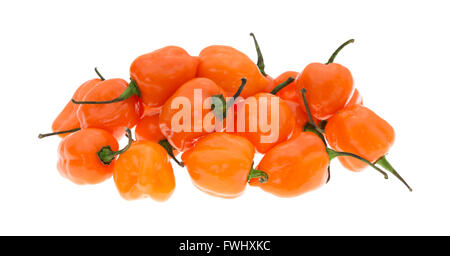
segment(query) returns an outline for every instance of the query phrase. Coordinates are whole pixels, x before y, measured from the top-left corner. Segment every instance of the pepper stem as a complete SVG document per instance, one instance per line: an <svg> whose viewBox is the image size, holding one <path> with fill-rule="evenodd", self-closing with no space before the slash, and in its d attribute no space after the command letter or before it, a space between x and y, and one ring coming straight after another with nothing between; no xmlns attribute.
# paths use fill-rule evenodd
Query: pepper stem
<svg viewBox="0 0 450 256"><path fill-rule="evenodd" d="M166 150L168 154L180 167L184 167L184 163L179 161L175 156L173 152L174 150L173 146L169 143L167 139L162 139L164 140L161 140L157 143L160 145Z"/></svg>
<svg viewBox="0 0 450 256"><path fill-rule="evenodd" d="M334 60L340 51L347 45L351 43L354 43L355 40L353 39L351 39L347 41L337 48L333 54L331 56L326 64L327 65L334 62Z"/></svg>
<svg viewBox="0 0 450 256"><path fill-rule="evenodd" d="M134 95L140 96L140 92L135 81L131 80L128 86L123 92L120 96L112 100L106 101L76 101L75 99L71 99L74 104L107 104L119 102L127 99Z"/></svg>
<svg viewBox="0 0 450 256"><path fill-rule="evenodd" d="M341 156L349 156L360 160L369 165L376 170L382 174L383 174L384 178L387 179L388 179L388 175L382 170L378 167L376 166L366 159L362 157L352 153L346 152L341 152L333 150L333 149L328 148L326 149L329 156L330 161L336 157Z"/></svg>
<svg viewBox="0 0 450 256"><path fill-rule="evenodd" d="M105 79L98 70L98 68L96 67L94 68L95 72L102 81L106 80Z"/></svg>
<svg viewBox="0 0 450 256"><path fill-rule="evenodd" d="M258 178L258 181L261 183L265 183L267 182L269 177L268 176L266 172L252 168L254 167L252 166L247 178L247 182L251 182L249 181L254 178Z"/></svg>
<svg viewBox="0 0 450 256"><path fill-rule="evenodd" d="M227 110L232 106L233 106L236 100L240 95L244 88L247 82L247 78L241 78L241 84L236 92L231 99L227 102L222 94L218 95L213 95L211 98L212 102L211 104L211 108L214 112L215 116L221 120L226 117Z"/></svg>
<svg viewBox="0 0 450 256"><path fill-rule="evenodd" d="M400 180L409 190L411 193L412 191L412 189L400 175L392 166L388 161L386 158L386 156L383 156L374 163L377 164L387 170Z"/></svg>
<svg viewBox="0 0 450 256"><path fill-rule="evenodd" d="M314 125L308 123L303 127L303 131L306 131L311 132L315 134L321 139L324 144L324 145L327 149L328 146L326 141L322 133L321 133L315 129ZM328 177L326 183L327 183L330 181L331 177L331 169L330 164L329 164L327 169L328 173Z"/></svg>
<svg viewBox="0 0 450 256"><path fill-rule="evenodd" d="M102 147L97 153L99 159L103 164L108 165L114 160L116 156L121 154L127 151L130 147L133 141L131 131L128 127L126 128L125 129L127 134L128 140L128 144L122 149L118 151L113 151L109 145L107 146Z"/></svg>
<svg viewBox="0 0 450 256"><path fill-rule="evenodd" d="M270 93L274 95L275 95L281 90L290 84L295 80L293 77L290 77L288 78L284 81L276 86Z"/></svg>
<svg viewBox="0 0 450 256"><path fill-rule="evenodd" d="M324 133L324 130L317 126L317 125L314 121L311 114L310 110L309 105L306 98L306 90L307 89L303 88L301 90L303 101L307 114L309 121L310 124L314 126L315 129L321 133Z"/></svg>
<svg viewBox="0 0 450 256"><path fill-rule="evenodd" d="M250 33L250 36L253 38L258 57L257 62L258 69L259 69L262 75L267 76L267 74L265 72L265 66L263 57L258 43L254 34L255 33Z"/></svg>
<svg viewBox="0 0 450 256"><path fill-rule="evenodd" d="M53 132L54 133L39 134L38 137L40 139L51 136L56 135L70 133L75 132L81 129L79 128L76 128L72 129L63 131Z"/></svg>

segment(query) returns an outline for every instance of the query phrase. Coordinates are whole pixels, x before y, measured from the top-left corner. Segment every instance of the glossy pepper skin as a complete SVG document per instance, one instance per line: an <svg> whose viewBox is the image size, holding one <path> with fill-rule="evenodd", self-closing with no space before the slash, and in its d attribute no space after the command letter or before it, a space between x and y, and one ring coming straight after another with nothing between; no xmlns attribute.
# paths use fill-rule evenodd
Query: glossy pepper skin
<svg viewBox="0 0 450 256"><path fill-rule="evenodd" d="M165 139L165 137L162 133L159 126L159 113L148 116L144 116L136 125L135 130L135 134L136 138L138 141L145 140L156 142L158 142Z"/></svg>
<svg viewBox="0 0 450 256"><path fill-rule="evenodd" d="M258 152L265 153L277 144L288 139L295 127L296 121L289 105L281 99L274 95L269 93L258 93L252 97L248 98L238 107L237 120L238 124L237 128L239 134L245 137L252 142L255 146ZM273 123L275 126L266 128L261 126L262 118L266 119L268 124ZM257 108L252 113L252 103L256 103ZM256 129L252 129L252 124L256 125ZM276 111L276 105L278 105L278 111ZM272 102L272 99L276 99L277 101ZM264 138L268 141L264 142ZM273 136L272 139L268 137Z"/></svg>
<svg viewBox="0 0 450 256"><path fill-rule="evenodd" d="M191 56L182 48L175 46L168 46L147 54L140 56L133 61L130 68L130 78L136 82L140 92L143 104L147 107L157 107L163 105L166 100L183 84L196 76L198 63L198 58Z"/></svg>
<svg viewBox="0 0 450 256"><path fill-rule="evenodd" d="M147 141L138 141L132 143L131 147L125 152L119 156L114 167L114 181L121 196L125 199L132 200L149 197L157 201L165 201L169 199L175 188L175 179L172 167L165 149L155 142Z"/></svg>
<svg viewBox="0 0 450 256"><path fill-rule="evenodd" d="M70 130L75 129L80 127L80 123L76 114L79 106L75 104L71 101L69 101L64 108L56 118L52 124L52 128L53 132L57 132ZM92 79L87 81L80 86L74 93L72 98L77 100L81 100L92 88L103 80L97 79ZM68 133L58 134L62 138L68 135Z"/></svg>
<svg viewBox="0 0 450 256"><path fill-rule="evenodd" d="M232 198L240 196L245 190L249 173L252 168L253 158L255 152L254 147L247 139L237 135L226 133L213 133L204 137L197 142L194 147L187 151L182 155L182 159L186 166L193 183L201 190L212 195L227 198Z"/></svg>
<svg viewBox="0 0 450 256"><path fill-rule="evenodd" d="M325 136L331 148L352 153L360 156L368 160L373 163L386 154L394 143L395 135L394 129L384 120L368 108L361 105L356 104L339 111L336 115L329 119L325 129ZM346 157L338 157L342 164L348 169L354 171L361 171L368 165L354 158Z"/></svg>
<svg viewBox="0 0 450 256"><path fill-rule="evenodd" d="M207 100L206 105L210 105L212 96L224 94L223 89L210 79L204 78L194 78L181 86L165 103L161 111L159 119L159 123L162 134L164 135L173 147L181 152L189 148L201 137L211 132L206 130L204 123L197 123L196 127L194 117L197 116L199 120L203 121L208 113L211 117L215 117L210 108L205 108L201 106L195 107L196 103L194 97L196 88L201 96L200 104ZM190 107L190 111L188 111L188 116L191 120L184 120L180 115L181 112L186 106L175 104L181 98L185 99ZM180 126L185 125L187 129L180 129L183 127L172 127L172 119L176 119L175 123L180 124ZM215 125L215 119L213 118L211 123Z"/></svg>
<svg viewBox="0 0 450 256"><path fill-rule="evenodd" d="M313 133L309 132L301 132L300 134L287 141L275 146L269 151L264 156L256 169L262 171L266 172L269 178L267 183L251 182L251 185L255 185L268 192L280 197L292 197L300 195L318 188L326 183L328 176L327 168L329 164L329 157L325 147L321 139Z"/></svg>
<svg viewBox="0 0 450 256"><path fill-rule="evenodd" d="M58 149L58 159L57 168L61 175L66 178L77 184L97 184L111 177L113 172L114 164L114 159L109 165L102 163L97 154L104 146L110 146L113 151L118 151L118 141L108 132L102 129L90 128L86 129L82 129L67 136L60 142Z"/></svg>
<svg viewBox="0 0 450 256"><path fill-rule="evenodd" d="M355 41L352 39L346 42L335 51L326 64L318 63L312 63L306 66L299 76L296 81L296 89L300 99L302 108L306 111L302 102L301 89L305 88L308 93L307 98L312 116L321 120L326 120L336 113L336 112L345 107L346 103L352 95L354 90L353 79L351 72L345 66L332 62L340 50L348 44Z"/></svg>
<svg viewBox="0 0 450 256"><path fill-rule="evenodd" d="M356 104L363 105L363 100L362 96L356 88L355 88L354 92L352 96L348 102L347 101L346 107L348 107Z"/></svg>
<svg viewBox="0 0 450 256"><path fill-rule="evenodd" d="M253 95L259 92L263 92L269 85L269 80L261 74L256 64L245 54L231 47L227 46L214 45L204 48L199 55L200 62L199 63L197 76L211 79L218 85L224 89L228 96L231 96L237 90L240 85L240 78L247 78L247 84L241 94L241 96L245 98Z"/></svg>
<svg viewBox="0 0 450 256"><path fill-rule="evenodd" d="M325 120L329 118L338 111L343 108L352 94L354 89L352 76L349 70L340 64L332 63L326 65L319 63L312 63L305 68L299 77L296 84L297 90L299 91L304 87L308 93L307 97L312 116L321 120Z"/></svg>
<svg viewBox="0 0 450 256"><path fill-rule="evenodd" d="M136 125L142 113L142 107L138 97L134 95L125 100L108 104L80 104L77 113L81 128L98 128L106 130L113 134L116 138L120 138L124 133L126 127L132 128ZM108 101L116 98L128 87L128 83L122 79L109 79L100 82L95 86L83 97L82 101Z"/></svg>

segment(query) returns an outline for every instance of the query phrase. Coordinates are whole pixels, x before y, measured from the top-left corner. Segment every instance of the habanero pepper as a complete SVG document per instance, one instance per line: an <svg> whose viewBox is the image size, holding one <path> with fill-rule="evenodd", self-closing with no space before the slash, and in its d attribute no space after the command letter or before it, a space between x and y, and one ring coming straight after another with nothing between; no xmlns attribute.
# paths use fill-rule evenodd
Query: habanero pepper
<svg viewBox="0 0 450 256"><path fill-rule="evenodd" d="M242 92L241 96L245 98L265 90L268 86L269 82L263 74L261 74L258 68L248 56L241 52L229 46L214 45L204 48L199 55L199 63L197 76L211 79L218 85L224 89L228 97L235 93L240 85L239 80L243 77L247 79L247 84Z"/></svg>
<svg viewBox="0 0 450 256"><path fill-rule="evenodd" d="M73 132L80 130L80 123L76 114L79 106L75 104L71 101L69 101L64 108L55 119L52 125L52 133L39 134L38 138L42 138L55 135L58 135L62 138ZM72 99L82 99L87 92L94 87L100 82L105 80L103 76L99 72L95 67L95 71L100 79L92 79L87 81L78 87L74 94L73 93Z"/></svg>
<svg viewBox="0 0 450 256"><path fill-rule="evenodd" d="M115 164L113 174L115 184L120 194L124 199L133 200L148 197L160 202L168 200L175 188L175 179L172 167L165 149L160 145L151 141L138 141L132 143L129 149L124 153L119 156Z"/></svg>
<svg viewBox="0 0 450 256"><path fill-rule="evenodd" d="M232 99L226 102L224 97L225 91L213 81L207 78L194 78L181 86L165 103L161 111L159 122L161 131L173 147L181 152L189 148L201 137L214 131L216 127L223 127L223 120L227 115L228 108L234 105L234 101L238 98L243 89L246 84L246 79L242 77L240 86ZM209 120L209 127L202 122ZM176 123L176 127L171 126Z"/></svg>
<svg viewBox="0 0 450 256"><path fill-rule="evenodd" d="M293 78L291 77L273 89L271 93L258 93L252 97L250 97L238 105L237 122L237 128L238 134L245 137L254 144L258 152L262 153L266 152L275 145L289 138L296 125L296 120L290 106L285 102L274 94L292 82Z"/></svg>
<svg viewBox="0 0 450 256"><path fill-rule="evenodd" d="M378 164L390 172L395 176L411 191L413 190L397 172L386 159L386 155L394 142L395 136L394 129L383 119L366 107L356 104L339 111L336 115L329 119L325 127L325 136L330 145L333 149L342 150L356 154L368 159L371 163ZM339 157L339 159L346 168L353 171L361 171L368 165L347 157Z"/></svg>
<svg viewBox="0 0 450 256"><path fill-rule="evenodd" d="M381 173L387 178L387 174L376 166L377 164L390 172L396 177L412 192L412 189L387 160L385 155L393 143L395 136L393 128L384 120L367 108L359 104L352 105L340 111L329 120L320 123L325 127L320 127L313 122L306 97L306 91L303 87L301 91L303 100L310 122L305 128L311 130L322 139L325 146L327 141L333 149L327 148L330 158L341 157L340 161L347 168L353 171L359 171L369 165ZM345 150L345 152L339 152L332 149L341 150ZM357 161L348 157L359 159ZM323 134L325 134L326 142L323 135ZM329 121L332 121L329 127Z"/></svg>
<svg viewBox="0 0 450 256"><path fill-rule="evenodd" d="M305 88L308 92L307 99L310 105L310 110L313 117L321 120L325 120L329 118L338 111L344 107L354 91L353 78L349 70L345 67L337 63L333 63L336 56L344 46L355 41L351 39L342 44L332 55L326 64L318 63L312 63L306 66L299 76L296 81L296 88L301 100L300 89ZM304 104L301 104L304 111Z"/></svg>
<svg viewBox="0 0 450 256"><path fill-rule="evenodd" d="M77 184L96 184L104 181L112 176L116 156L127 150L131 142L123 149L118 151L119 144L112 134L104 130L95 128L86 128L75 132L63 138L58 147L58 157L57 168L62 176ZM127 128L127 134L131 135L131 131Z"/></svg>
<svg viewBox="0 0 450 256"><path fill-rule="evenodd" d="M198 64L198 57L194 57L190 55L182 48L175 46L168 46L146 54L142 55L135 59L131 65L130 70L131 79L136 83L139 89L142 102L147 107L155 107L162 106L167 99L183 84L196 76Z"/></svg>
<svg viewBox="0 0 450 256"><path fill-rule="evenodd" d="M326 183L328 176L329 157L323 143L319 137L310 132L301 132L298 136L277 145L267 152L262 159L256 169L267 173L269 179L264 183L251 181L250 185L259 187L265 191L281 197L292 197L297 196L320 187Z"/></svg>
<svg viewBox="0 0 450 256"><path fill-rule="evenodd" d="M255 150L251 142L243 137L233 134L218 132L209 134L202 138L190 149L183 153L182 158L188 171L194 185L202 191L214 196L226 198L234 198L240 196L245 190L248 180L254 178L258 178L262 182L267 181L267 175L263 172L254 170L252 167Z"/></svg>
<svg viewBox="0 0 450 256"><path fill-rule="evenodd" d="M258 186L265 191L281 197L294 197L318 188L327 182L329 178L329 165L331 160L338 156L348 156L353 157L370 164L375 169L381 173L387 178L387 175L379 168L371 164L365 159L351 153L336 151L327 147L319 136L313 132L303 131L295 135L290 139L277 145L266 153L255 170L265 172L269 178L267 182L263 183L250 180L249 185Z"/></svg>
<svg viewBox="0 0 450 256"><path fill-rule="evenodd" d="M106 130L113 134L118 140L124 133L125 127L134 127L142 115L143 108L141 102L138 97L134 95L124 100L117 101L115 100L120 94L124 90L128 87L128 83L122 79L110 79L100 82L94 87L79 101L72 99L72 103L79 104L77 115L81 128L98 128Z"/></svg>

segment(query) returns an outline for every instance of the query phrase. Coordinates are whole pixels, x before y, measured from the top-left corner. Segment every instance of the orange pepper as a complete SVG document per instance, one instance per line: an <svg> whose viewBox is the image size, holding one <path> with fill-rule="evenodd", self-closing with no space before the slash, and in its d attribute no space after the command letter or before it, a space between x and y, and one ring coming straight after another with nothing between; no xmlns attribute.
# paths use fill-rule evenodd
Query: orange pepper
<svg viewBox="0 0 450 256"><path fill-rule="evenodd" d="M353 79L349 70L345 67L339 64L333 63L334 60L339 51L348 44L355 41L352 39L346 42L335 51L326 64L314 63L307 65L296 81L297 94L303 87L308 92L307 99L310 105L311 115L320 120L325 120L329 118L338 111L343 108L351 96L354 90ZM302 105L303 110L306 111Z"/></svg>
<svg viewBox="0 0 450 256"><path fill-rule="evenodd" d="M250 185L259 186L264 190L275 195L282 197L290 197L297 196L317 188L329 181L329 164L332 159L339 156L346 156L354 158L367 163L382 174L387 178L387 174L382 170L365 159L357 155L347 152L336 151L328 147L316 132L309 132L308 127L305 125L306 131L302 131L296 130L296 133L288 140L277 145L266 153L256 169L258 171L262 171L268 175L268 181L263 183L257 182L254 178L249 181Z"/></svg>
<svg viewBox="0 0 450 256"><path fill-rule="evenodd" d="M329 142L332 148L339 150L345 150L345 152L336 151L330 148L326 148L331 159L339 156L345 158L341 162L345 166L351 170L356 171L369 165L384 175L387 180L387 174L374 164L377 164L390 172L405 184L411 192L411 188L397 172L387 160L384 154L388 151L393 142L395 136L392 128L389 124L367 108L358 104L345 108L331 118L331 124L329 127L329 121L323 121L318 125L313 121L306 97L306 91L303 87L301 91L304 104L310 122L304 128L313 132L319 136L325 145ZM327 139L324 138L323 133ZM348 157L357 158L352 159Z"/></svg>
<svg viewBox="0 0 450 256"><path fill-rule="evenodd" d="M342 150L362 156L372 163L378 164L393 174L398 178L411 190L409 186L390 164L387 160L385 156L394 142L395 137L395 133L392 127L383 119L366 107L358 104L355 104L340 111L328 120L325 129L325 136L330 145L333 149ZM353 171L361 171L368 165L364 163L347 157L339 157L339 159L346 168Z"/></svg>
<svg viewBox="0 0 450 256"><path fill-rule="evenodd" d="M175 46L168 46L146 54L142 55L135 59L131 65L130 70L131 79L136 83L139 89L142 102L147 107L157 107L163 105L166 100L183 84L196 76L198 62L198 58L191 56L182 48Z"/></svg>
<svg viewBox="0 0 450 256"><path fill-rule="evenodd" d="M82 129L63 138L58 147L58 160L57 167L61 175L66 178L77 184L97 184L111 177L112 175L116 155L126 151L127 147L117 152L119 146L117 140L108 132L104 130L95 128Z"/></svg>
<svg viewBox="0 0 450 256"><path fill-rule="evenodd" d="M70 133L80 130L80 123L76 114L79 106L75 104L71 101L69 101L64 108L56 118L52 125L53 133L39 134L38 138L42 138L55 135L59 135L62 139ZM100 82L105 80L103 76L99 72L96 67L95 70L100 79L92 79L87 81L77 88L71 99L80 100L94 87Z"/></svg>
<svg viewBox="0 0 450 256"><path fill-rule="evenodd" d="M163 134L174 148L180 151L190 148L199 138L213 131L214 130L206 130L204 124L197 121L203 122L206 116L212 117L211 122L212 126L217 126L216 120L221 122L224 120L216 117L224 117L222 115L226 109L225 103L228 106L232 105L223 100L224 90L214 82L207 78L194 78L181 86L166 102L163 107L159 118L160 128ZM173 104L179 105L175 102L179 99L185 99L188 106L181 105L181 107L172 107ZM234 96L234 100L238 97L245 85L245 79L242 79L240 88ZM187 112L189 120L185 120L180 114L185 107L190 107ZM197 89L201 95L199 98L201 106L194 107L197 103L194 96ZM180 124L180 127L172 127L172 121L174 120ZM206 105L211 105L210 109L203 106L203 101L207 101ZM175 130L179 128L181 130Z"/></svg>
<svg viewBox="0 0 450 256"><path fill-rule="evenodd" d="M120 155L115 164L113 174L115 184L120 194L124 199L133 200L150 196L153 199L157 201L167 201L175 189L175 179L172 167L167 154L163 147L156 143L151 141L138 141L132 143L129 149L124 153Z"/></svg>
<svg viewBox="0 0 450 256"><path fill-rule="evenodd" d="M250 185L258 186L265 191L281 197L291 197L299 195L315 189L326 183L328 176L327 168L329 164L329 157L325 147L321 139L311 132L302 132L297 136L287 141L280 143L267 152L264 156L256 169L267 173L268 179L266 183L255 182L251 182Z"/></svg>
<svg viewBox="0 0 450 256"><path fill-rule="evenodd" d="M159 126L159 113L148 116L144 116L137 124L135 128L135 133L137 141L151 141L159 144L163 147L176 163L182 167L184 167L183 163L179 162L175 157L179 152L173 148L170 144L166 138L162 133Z"/></svg>
<svg viewBox="0 0 450 256"><path fill-rule="evenodd" d="M289 105L281 99L270 93L259 93L247 99L238 108L237 118L238 126L238 134L244 136L254 144L258 152L264 153L277 144L288 139L295 127L296 121ZM261 126L262 118L267 120L267 124L271 124L271 127L265 128ZM279 107L275 117L272 112L274 107ZM263 142L264 137L268 142ZM272 102L272 98L277 101ZM260 112L265 110L267 113ZM273 103L278 105L276 106L271 104ZM253 105L257 108L251 106Z"/></svg>
<svg viewBox="0 0 450 256"><path fill-rule="evenodd" d="M241 94L241 96L245 98L265 90L269 84L269 80L262 74L260 72L258 68L247 55L231 47L227 46L214 45L204 48L199 55L200 62L199 63L197 75L199 77L205 77L211 79L218 85L224 89L228 96L231 96L237 90L240 85L239 81L242 77L247 79L247 84Z"/></svg>
<svg viewBox="0 0 450 256"><path fill-rule="evenodd" d="M104 129L113 134L116 138L120 138L124 133L125 127L133 128L140 118L143 109L139 99L135 94L125 100L119 101L114 100L121 92L127 88L128 84L124 79L110 79L100 82L94 87L79 101L72 99L72 102L80 105L77 111L77 115L81 128L99 128ZM105 105L105 101L111 103Z"/></svg>
<svg viewBox="0 0 450 256"><path fill-rule="evenodd" d="M240 196L244 192L248 180L255 177L261 177L262 181L267 180L267 174L253 170L252 165L255 151L253 146L250 141L240 136L227 133L211 133L199 140L194 147L183 153L182 159L186 166L190 176L195 186L207 193L216 196L227 198L232 198Z"/></svg>

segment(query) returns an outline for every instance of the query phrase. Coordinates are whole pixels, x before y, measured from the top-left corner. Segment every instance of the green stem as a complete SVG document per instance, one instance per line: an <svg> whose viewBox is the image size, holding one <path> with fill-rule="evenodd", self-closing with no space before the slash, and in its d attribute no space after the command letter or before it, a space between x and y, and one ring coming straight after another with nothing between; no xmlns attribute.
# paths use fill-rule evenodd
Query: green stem
<svg viewBox="0 0 450 256"><path fill-rule="evenodd" d="M243 90L247 82L247 79L245 78L241 78L241 84L238 89L233 96L233 100L232 98L230 102L232 104L234 104L234 101L239 97Z"/></svg>
<svg viewBox="0 0 450 256"><path fill-rule="evenodd" d="M113 151L109 145L107 146L102 147L97 153L99 159L103 164L108 165L114 160L116 156L121 154L128 150L130 147L133 141L131 131L128 127L126 128L125 129L127 134L128 140L128 144L122 149L118 151Z"/></svg>
<svg viewBox="0 0 450 256"><path fill-rule="evenodd" d="M115 99L107 101L76 101L75 99L71 99L74 104L107 104L119 102L127 99L134 95L140 96L140 92L135 81L133 80L132 79L128 86L123 92L120 96Z"/></svg>
<svg viewBox="0 0 450 256"><path fill-rule="evenodd" d="M267 182L269 177L268 176L266 172L259 170L253 168L253 165L248 175L247 179L248 183L251 179L256 178L258 178L258 181L261 183L265 183Z"/></svg>
<svg viewBox="0 0 450 256"><path fill-rule="evenodd" d="M384 178L387 179L388 179L388 177L386 173L382 170L376 166L366 159L363 158L355 154L347 152L341 152L333 150L334 149L327 148L327 152L329 156L330 161L336 157L341 156L347 156L355 158L369 165L376 170L382 174L383 174Z"/></svg>
<svg viewBox="0 0 450 256"><path fill-rule="evenodd" d="M180 167L184 167L184 163L179 161L175 156L173 152L174 150L173 146L169 143L167 139L163 139L165 140L161 140L157 143L159 144L166 150L168 154Z"/></svg>
<svg viewBox="0 0 450 256"><path fill-rule="evenodd" d="M275 87L270 93L274 95L275 95L281 90L290 84L295 80L293 77L290 77L288 78L284 81Z"/></svg>
<svg viewBox="0 0 450 256"><path fill-rule="evenodd" d="M106 80L105 79L98 70L96 66L94 69L96 74L97 74L102 81Z"/></svg>
<svg viewBox="0 0 450 256"><path fill-rule="evenodd" d="M53 132L54 133L39 134L38 137L40 139L51 136L56 135L70 133L75 132L81 129L79 128L76 128L72 129L63 131Z"/></svg>
<svg viewBox="0 0 450 256"><path fill-rule="evenodd" d="M326 148L328 147L327 143L323 135L323 134L316 130L314 126L312 124L308 123L303 127L303 131L306 131L311 132L315 134L321 139L323 143ZM328 177L326 182L327 184L330 180L331 176L330 164L329 164L327 169L328 173Z"/></svg>
<svg viewBox="0 0 450 256"><path fill-rule="evenodd" d="M218 95L213 95L211 98L212 103L211 104L211 108L218 119L223 120L226 116L227 110L232 106L233 106L236 100L240 95L244 88L247 82L247 78L241 78L241 84L236 92L231 99L227 102L226 102L225 98L222 94Z"/></svg>
<svg viewBox="0 0 450 256"><path fill-rule="evenodd" d="M312 115L310 111L309 105L306 98L306 89L304 88L302 88L301 91L304 104L306 112L307 112L308 120L309 118L309 123L314 126L315 129L321 133L324 133L323 129L319 128L315 122L314 121L312 117Z"/></svg>
<svg viewBox="0 0 450 256"><path fill-rule="evenodd" d="M331 56L326 64L326 65L334 62L335 59L339 52L347 45L354 42L355 40L353 39L351 39L347 41L337 48L333 54Z"/></svg>
<svg viewBox="0 0 450 256"><path fill-rule="evenodd" d="M258 43L254 34L255 33L250 33L250 36L253 38L255 46L257 53L258 58L257 61L257 65L262 75L267 76L267 74L265 72L265 66L263 57Z"/></svg>
<svg viewBox="0 0 450 256"><path fill-rule="evenodd" d="M392 166L386 158L386 156L383 156L374 163L377 164L387 170L400 180L409 190L410 191L412 192L412 189L407 183L400 175Z"/></svg>

